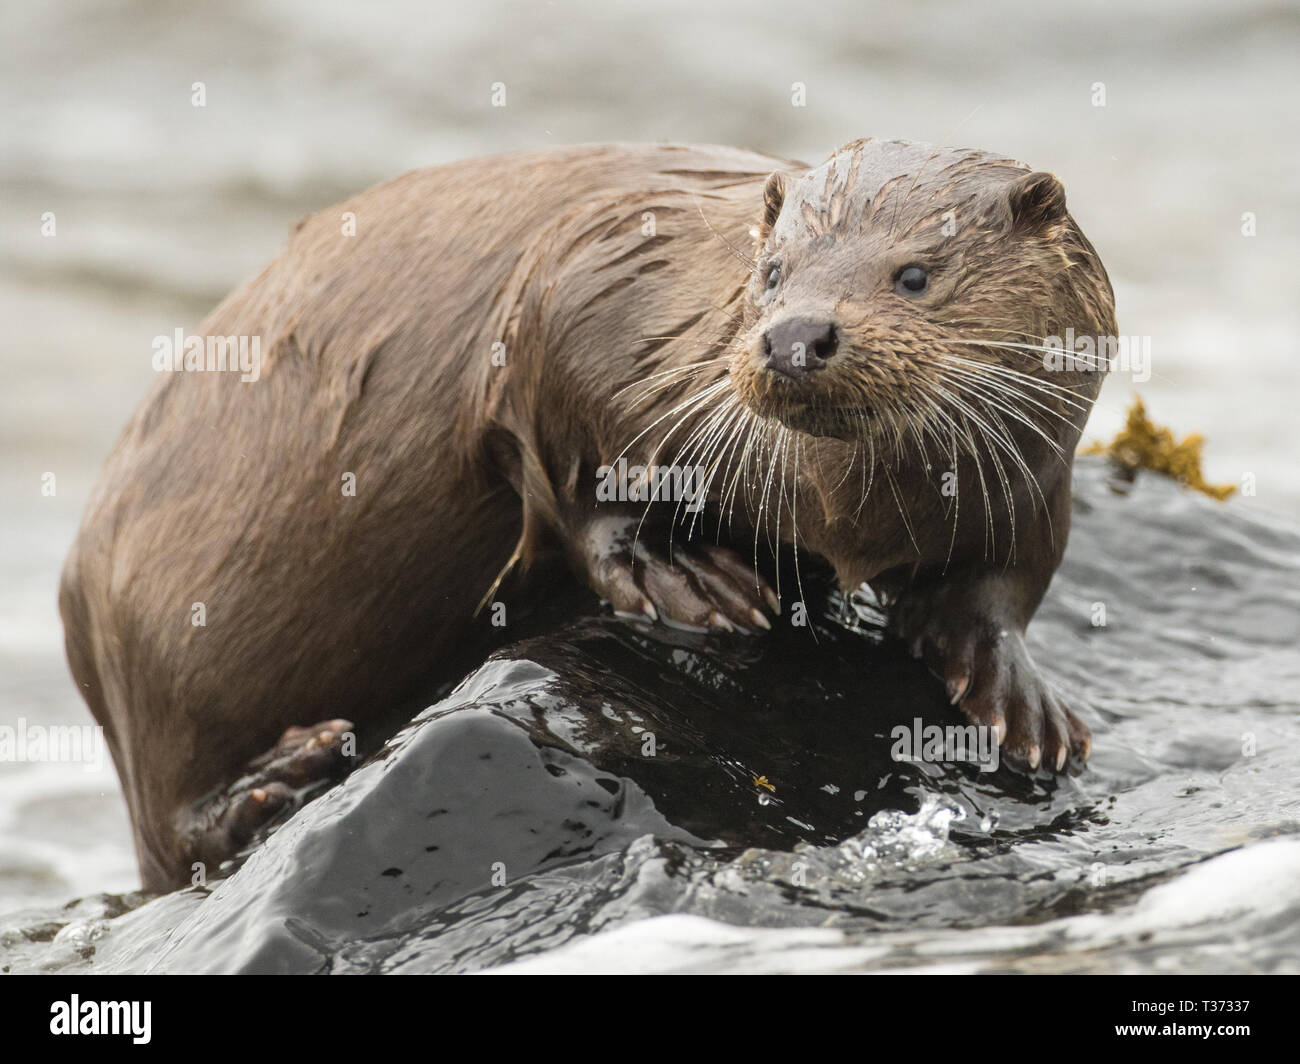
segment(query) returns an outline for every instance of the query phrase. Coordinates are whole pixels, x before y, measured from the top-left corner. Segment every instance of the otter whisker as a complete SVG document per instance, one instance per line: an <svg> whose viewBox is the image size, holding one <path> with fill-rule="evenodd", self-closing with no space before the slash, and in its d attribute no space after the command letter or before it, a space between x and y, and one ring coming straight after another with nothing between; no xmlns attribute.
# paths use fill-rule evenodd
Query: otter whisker
<svg viewBox="0 0 1300 1064"><path fill-rule="evenodd" d="M949 460L953 476L957 477L959 468L957 431L955 423L949 414L936 404L929 394L923 394L923 397L941 417L948 427ZM960 518L960 500L961 492L958 486L952 495L952 505L951 509L952 527L949 546L941 572L946 573L951 563L956 544Z"/></svg>
<svg viewBox="0 0 1300 1064"><path fill-rule="evenodd" d="M676 367L655 375L659 380L648 378L633 382L610 398L615 399L635 388L643 388L642 392L623 406L630 412L634 411L652 398L673 388L678 388L704 372L715 363L716 359L711 359L707 362L693 363L688 366Z"/></svg>
<svg viewBox="0 0 1300 1064"><path fill-rule="evenodd" d="M726 465L722 472L722 480L719 498L718 522L715 532L715 543L721 543L723 520L727 520L729 531L731 526L731 516L727 513L728 495L733 483L731 471L738 453L753 436L755 416L749 409L740 404L740 419L732 430L729 445L724 445ZM740 478L740 469L737 465L736 480Z"/></svg>
<svg viewBox="0 0 1300 1064"><path fill-rule="evenodd" d="M1046 401L1026 392L1018 381L1003 375L985 372L978 363L967 363L960 360L946 360L939 372L962 378L977 381L993 393L1003 397L1017 405L1021 403L1031 406L1042 413L1066 426L1074 426L1074 419L1051 407Z"/></svg>
<svg viewBox="0 0 1300 1064"><path fill-rule="evenodd" d="M1024 400L1041 409L1040 404L1011 387L978 373L950 366L940 372L942 377L952 382L962 381L969 387L979 392L988 402L1023 424L1037 435L1060 458L1064 458L1064 453L1058 441L1048 434L1044 427L1033 420L1029 412L1016 405L1016 400ZM1056 414L1049 409L1044 409L1045 413ZM1063 419L1068 426L1068 419Z"/></svg>
<svg viewBox="0 0 1300 1064"><path fill-rule="evenodd" d="M731 454L728 459L728 469L721 501L722 510L720 514L718 535L721 536L721 513L725 511L729 532L733 526L734 508L739 486L748 468L749 458L758 425L761 419L750 410L743 442L737 436L737 442L733 443ZM734 460L735 474L730 472ZM739 447L739 458L735 454Z"/></svg>
<svg viewBox="0 0 1300 1064"><path fill-rule="evenodd" d="M886 467L883 471L905 529L919 557L922 553L912 528L909 512L904 509L892 471Z"/></svg>
<svg viewBox="0 0 1300 1064"><path fill-rule="evenodd" d="M800 480L799 475L799 462L804 436L800 434L795 436L794 457L793 469L794 475L794 483L791 494L792 503L791 507L792 523L792 543L797 590L800 602L807 604L807 598L803 588L799 558L797 507ZM815 625L812 625L810 620L809 627L815 642L819 642Z"/></svg>
<svg viewBox="0 0 1300 1064"><path fill-rule="evenodd" d="M671 436L676 432L698 407L705 405L709 399L714 398L725 389L727 382L725 378L705 389L699 394L686 401L677 408L689 407L665 435L658 446L651 453L648 465L657 464L658 457ZM635 558L640 536L654 503L658 501L651 490L634 535L632 549ZM673 528L676 522L675 514L669 528L669 558L671 562ZM615 460L617 462L644 432L628 444ZM720 412L715 410L705 417L706 425ZM725 410L732 397L728 396L721 404L721 408ZM692 435L700 430L698 424ZM653 428L653 424L646 429Z"/></svg>
<svg viewBox="0 0 1300 1064"><path fill-rule="evenodd" d="M785 501L787 451L790 431L783 426L780 430L773 456L773 470L776 471L779 459L779 479L775 478L777 491L774 496L774 504L776 519L774 539L778 572L780 565L782 507Z"/></svg>
<svg viewBox="0 0 1300 1064"><path fill-rule="evenodd" d="M1059 451L1059 444L1030 415L1020 404L1025 403L1071 426L1072 421L1034 396L1025 394L1020 386L1022 382L1010 376L991 371L998 369L979 362L948 357L944 359L934 369L941 378L950 381L963 381L978 387L983 394L1005 401L1007 405L1001 408L1008 413L1012 413L1046 442Z"/></svg>
<svg viewBox="0 0 1300 1064"><path fill-rule="evenodd" d="M715 433L710 449L702 463L708 466L708 472L702 483L696 486L697 496L701 497L701 505L694 511L688 537L693 536L696 522L704 510L703 500L707 500L712 485L728 453L728 444L733 450L738 439L738 427L744 424L749 415L737 399L733 396L729 406L730 413L721 423ZM721 513L719 513L719 524L718 533L720 539ZM722 481L725 485L726 476L724 472Z"/></svg>
<svg viewBox="0 0 1300 1064"><path fill-rule="evenodd" d="M731 478L731 471L737 460L737 456L753 428L755 417L752 411L737 399L734 405L735 414L726 424L724 434L719 438L714 472L710 476L710 485L715 474L719 481L718 501L720 506L719 513L718 535L721 535L722 508L725 504L726 494Z"/></svg>
<svg viewBox="0 0 1300 1064"><path fill-rule="evenodd" d="M1041 395L1046 399L1051 399L1080 411L1086 409L1086 396L1068 387L1002 363L963 358L959 356L945 354L940 356L943 361L971 365L993 374L1015 381L1018 385Z"/></svg>
<svg viewBox="0 0 1300 1064"><path fill-rule="evenodd" d="M1003 364L991 363L976 363L987 368L991 371L1013 376L1028 386L1040 391L1053 393L1058 396L1069 397L1061 399L1079 410L1086 410L1087 396L1067 386L1032 375ZM1052 353L1053 349L1045 347L979 340L968 340L949 338L935 342L944 344L951 343L964 343L980 346L1012 349L1013 353L1026 353L1030 351L1041 351L1045 353Z"/></svg>
<svg viewBox="0 0 1300 1064"><path fill-rule="evenodd" d="M715 339L701 338L695 338L684 335L650 335L633 339L631 343L636 344L657 342L662 343L668 342L686 344L701 347L715 347L722 343L721 337Z"/></svg>
<svg viewBox="0 0 1300 1064"><path fill-rule="evenodd" d="M985 533L986 560L990 553L996 555L996 538L993 519L991 495L978 446L971 428L971 422L975 421L981 437L985 439L985 430L978 424L979 418L968 405L955 397L946 389L936 385L938 391L942 393L945 400L958 408L965 436L971 447L971 455L976 467L976 472L980 485L985 514Z"/></svg>
<svg viewBox="0 0 1300 1064"><path fill-rule="evenodd" d="M1051 520L1051 512L1037 477L1027 464L1020 450L1017 446L1013 452L1008 452L1024 478L1027 487L1031 489L1031 497L1036 497L1036 506L1041 508L1047 523L1049 540L1054 541L1054 532ZM1037 426L1021 416L1020 412L1006 407L996 400L978 391L969 381L963 382L953 380L953 384L969 394L977 396L990 410L990 414L1003 429L1006 435L1011 436L997 411L1001 410L1029 425L1036 432L1041 433ZM1058 447L1053 444L1059 459L1068 467L1068 462Z"/></svg>
<svg viewBox="0 0 1300 1064"><path fill-rule="evenodd" d="M986 423L981 428L995 445L995 449L989 453L997 464L1001 474L1001 463L996 454L996 447L1000 447L1010 458L1024 478L1026 485L1031 491L1031 497L1036 497L1036 507L1040 505L1047 521L1049 537L1053 537L1050 510L1036 476L1028 466L1019 447L1014 443L1014 439L998 411L1007 409L985 395L972 388L969 381L950 379L950 383L970 395L982 404L990 417L997 423L998 431L991 431ZM1014 503L1004 482L1004 494L1006 494L1011 527L1012 543L1010 559L1014 558L1016 524L1014 516ZM953 397L954 402L963 402Z"/></svg>
<svg viewBox="0 0 1300 1064"><path fill-rule="evenodd" d="M860 519L862 511L874 485L877 463L875 440L875 434L870 430L864 413L858 413L858 419L862 427L862 435L866 440L869 450L869 455L866 461L861 475L862 485L860 501L854 513L853 522L856 525Z"/></svg>
<svg viewBox="0 0 1300 1064"><path fill-rule="evenodd" d="M826 495L833 496L838 493L848 479L858 461L858 454L861 447L861 440L853 439L853 451L849 458L843 465L843 471L839 481L829 487ZM821 456L819 452L814 452L817 458L819 473L824 474L821 463Z"/></svg>
<svg viewBox="0 0 1300 1064"><path fill-rule="evenodd" d="M1039 355L1062 356L1063 349L1040 344L1022 343L1004 340L965 338L944 338L933 341L937 344L964 344L977 347L994 348L1008 356L1024 359L1024 365L1047 372ZM990 362L983 363L1008 374L1016 374L1026 383L1040 391L1051 392L1066 399L1079 410L1087 409L1091 400L1087 393L1066 385L1002 362Z"/></svg>
<svg viewBox="0 0 1300 1064"><path fill-rule="evenodd" d="M1028 427L1037 436L1043 439L1064 467L1069 467L1068 459L1058 444L1044 433L1042 429L1013 404L1008 406L997 394L990 395L984 389L985 382L949 377L949 382L966 394L976 398L985 405L1001 427L1007 429L998 412L1003 413ZM1014 460L1026 479L1027 487L1031 484L1045 514L1051 515L1036 476L1031 472L1017 446ZM1012 436L1008 430L1005 435Z"/></svg>
<svg viewBox="0 0 1300 1064"><path fill-rule="evenodd" d="M768 511L772 483L776 468L775 455L776 447L773 446L769 455L767 476L764 480L758 506L758 519L755 526L754 552L757 558L760 530L766 534L769 547L777 555L776 592L779 600L781 596L780 581L779 552L773 540ZM782 436L787 430L778 423L769 422L764 426L767 437L775 425L776 443L778 447ZM760 460L762 447L767 447L766 437L760 449ZM761 466L758 474L761 476Z"/></svg>
<svg viewBox="0 0 1300 1064"><path fill-rule="evenodd" d="M687 469L693 466L702 446L714 433L719 422L724 420L732 404L738 402L733 393L728 393L719 404L717 408L711 411L691 432L683 442L669 465L671 469ZM681 509L685 499L678 499L669 527L669 557L671 562L675 529L680 521ZM687 534L688 542L693 532L694 522ZM689 448L691 452L690 458L684 460Z"/></svg>
<svg viewBox="0 0 1300 1064"><path fill-rule="evenodd" d="M670 380L651 386L643 393L625 405L624 409L630 414L635 413L646 406L656 404L663 401L672 402L676 400L667 397L668 393L685 386L690 386L696 383L692 376Z"/></svg>
<svg viewBox="0 0 1300 1064"><path fill-rule="evenodd" d="M669 418L708 400L727 387L728 383L725 379L708 386L702 391L681 402L653 421L634 437L615 457L614 462L624 457L632 447L657 426ZM652 453L657 456L669 437L681 426L683 418L679 418Z"/></svg>
<svg viewBox="0 0 1300 1064"><path fill-rule="evenodd" d="M739 497L741 485L744 485L746 496L745 508L748 509L754 483L749 477L750 462L754 455L755 448L760 448L766 431L766 420L751 414L748 431L728 490L729 500L724 496L723 504L727 511L727 521L729 534L733 527L735 506ZM754 557L755 571L757 576L757 551Z"/></svg>
<svg viewBox="0 0 1300 1064"><path fill-rule="evenodd" d="M663 420L680 412L681 416L669 429L660 442L650 453L648 465L657 464L658 457L672 435L677 431L696 408L706 404L725 390L728 383L724 378L679 404L650 424L622 449L611 464L617 464L637 442ZM637 527L633 542L633 551L634 557L641 532L654 501L653 496L647 503Z"/></svg>
<svg viewBox="0 0 1300 1064"><path fill-rule="evenodd" d="M702 434L693 454L680 466L684 470L702 468L710 463L720 441L725 440L727 427L737 417L738 399L732 392L705 423L706 432ZM696 484L696 496L700 505L693 512L687 532L688 541L692 538L707 496L704 484ZM679 500L674 516L675 523L680 512L683 500ZM713 479L711 470L707 480Z"/></svg>

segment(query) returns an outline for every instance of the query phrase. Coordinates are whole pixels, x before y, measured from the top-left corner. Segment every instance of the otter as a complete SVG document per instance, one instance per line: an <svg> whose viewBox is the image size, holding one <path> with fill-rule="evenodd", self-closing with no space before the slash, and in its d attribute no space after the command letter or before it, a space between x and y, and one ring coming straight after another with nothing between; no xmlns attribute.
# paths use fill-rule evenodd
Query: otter
<svg viewBox="0 0 1300 1064"><path fill-rule="evenodd" d="M343 772L348 737L374 727L482 624L483 605L523 582L539 556L557 551L612 609L652 622L755 634L775 623L798 589L780 588L769 562L783 547L830 565L846 590L866 584L890 607L890 628L926 661L969 721L994 729L1006 760L1023 771L1079 771L1090 752L1089 730L1039 675L1022 637L1067 544L1073 452L1102 377L1079 365L1048 366L1049 336L1114 336L1113 293L1100 259L1069 213L1060 181L998 154L868 138L846 145L817 167L727 147L615 144L505 155L411 172L300 222L280 256L210 313L201 334L260 338L258 379L222 372L164 372L122 433L91 496L62 578L60 601L71 673L108 741L127 798L144 887L160 891L190 882L192 867L227 860L309 786ZM600 498L599 484L620 461L699 469L693 503Z"/></svg>

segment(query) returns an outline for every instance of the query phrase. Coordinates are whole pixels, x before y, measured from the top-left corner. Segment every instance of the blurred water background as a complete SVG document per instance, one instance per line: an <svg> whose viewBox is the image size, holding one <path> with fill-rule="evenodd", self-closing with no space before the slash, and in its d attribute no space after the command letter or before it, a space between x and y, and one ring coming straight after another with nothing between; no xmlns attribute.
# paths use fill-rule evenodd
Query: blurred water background
<svg viewBox="0 0 1300 1064"><path fill-rule="evenodd" d="M895 137L1000 150L1062 177L1075 215L1101 252L1116 288L1121 332L1152 337L1153 375L1146 383L1110 379L1089 433L1109 438L1136 390L1157 420L1207 435L1207 476L1228 483L1254 473L1259 494L1230 504L1300 515L1298 350L1296 161L1300 8L1277 0L1060 3L832 2L421 3L246 0L211 7L140 0L57 0L5 4L0 28L0 462L0 723L82 724L90 719L67 674L55 601L58 571L103 456L150 381L151 338L195 325L228 290L274 255L296 218L406 169L504 150L613 139L723 142L816 162L859 135ZM113 770L57 764L0 764L0 911L135 886L134 856ZM507 85L507 107L491 107L492 83ZM791 83L806 84L806 107L791 106ZM192 83L205 83L206 107L191 105ZM41 235L44 213L55 212L57 236ZM1255 213L1256 236L1242 236L1242 213ZM41 495L45 472L57 475L57 495Z"/></svg>

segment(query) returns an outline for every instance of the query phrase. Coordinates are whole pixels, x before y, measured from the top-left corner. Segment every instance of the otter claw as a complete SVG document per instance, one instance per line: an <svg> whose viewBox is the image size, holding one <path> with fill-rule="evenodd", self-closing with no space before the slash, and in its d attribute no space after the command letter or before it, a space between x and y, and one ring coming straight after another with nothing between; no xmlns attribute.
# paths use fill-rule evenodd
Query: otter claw
<svg viewBox="0 0 1300 1064"><path fill-rule="evenodd" d="M604 518L592 524L582 538L588 581L593 589L622 616L644 616L653 623L661 621L697 631L712 630L730 633L772 628L762 608L776 599L770 587L730 550L719 546L676 547L670 561L635 540L635 523L627 524L615 518Z"/></svg>
<svg viewBox="0 0 1300 1064"><path fill-rule="evenodd" d="M317 787L341 779L351 767L352 756L344 739L354 727L349 720L336 719L307 727L288 727L274 747L245 765L245 774L223 791L208 796L191 809L183 837L190 857L214 868L234 857Z"/></svg>
<svg viewBox="0 0 1300 1064"><path fill-rule="evenodd" d="M1043 768L1060 773L1075 759L1085 763L1091 748L1088 729L1041 678L1018 632L996 626L963 621L961 628L946 623L945 613L921 613L918 625L907 623L917 615L905 615L897 632L914 655L918 653L943 682L949 702L959 707L967 719L978 726L991 728L1008 764L1031 773Z"/></svg>

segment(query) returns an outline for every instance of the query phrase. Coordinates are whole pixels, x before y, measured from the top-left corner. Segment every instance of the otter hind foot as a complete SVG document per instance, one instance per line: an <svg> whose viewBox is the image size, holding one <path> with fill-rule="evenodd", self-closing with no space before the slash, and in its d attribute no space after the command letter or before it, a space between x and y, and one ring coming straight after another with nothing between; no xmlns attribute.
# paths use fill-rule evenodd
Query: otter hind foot
<svg viewBox="0 0 1300 1064"><path fill-rule="evenodd" d="M183 838L191 858L211 872L243 852L267 829L318 794L323 787L343 779L354 761L355 740L352 721L334 718L308 727L289 727L273 747L247 764L245 774L226 787L205 797L188 810Z"/></svg>
<svg viewBox="0 0 1300 1064"><path fill-rule="evenodd" d="M642 616L689 629L750 632L772 628L766 612L780 613L780 601L768 583L730 549L710 544L675 545L667 557L654 553L642 543L621 536L604 538L585 560L589 584L619 615Z"/></svg>

